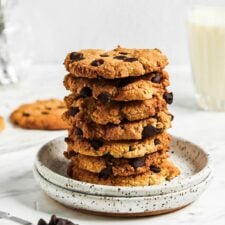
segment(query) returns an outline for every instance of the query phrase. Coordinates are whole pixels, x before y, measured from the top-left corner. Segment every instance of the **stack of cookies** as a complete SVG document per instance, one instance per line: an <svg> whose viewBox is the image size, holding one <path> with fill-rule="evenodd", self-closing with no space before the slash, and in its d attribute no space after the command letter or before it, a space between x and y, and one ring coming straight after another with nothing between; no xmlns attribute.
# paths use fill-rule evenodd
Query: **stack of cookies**
<svg viewBox="0 0 225 225"><path fill-rule="evenodd" d="M107 185L130 186L141 186L158 184L166 180L170 180L180 173L179 169L168 160L168 152L171 138L166 129L170 128L173 117L168 111L167 104L171 104L173 100L173 94L168 92L167 88L169 84L169 77L164 68L168 63L166 56L162 54L160 50L156 49L128 49L119 47L111 51L90 49L69 53L66 58L64 64L69 73L64 79L64 87L72 92L65 98L65 102L68 109L63 115L63 119L68 123L70 127L68 136L66 140L68 148L64 155L70 160L68 171L68 175L74 179L91 183Z"/></svg>

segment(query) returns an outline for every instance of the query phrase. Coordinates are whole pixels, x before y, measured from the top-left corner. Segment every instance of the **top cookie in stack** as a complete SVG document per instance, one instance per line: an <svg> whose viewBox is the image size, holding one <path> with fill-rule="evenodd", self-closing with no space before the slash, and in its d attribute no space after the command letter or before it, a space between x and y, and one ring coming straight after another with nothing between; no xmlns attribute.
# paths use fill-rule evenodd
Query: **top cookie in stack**
<svg viewBox="0 0 225 225"><path fill-rule="evenodd" d="M157 184L166 179L171 179L179 174L179 169L169 162L167 152L169 148L170 137L165 130L171 127L171 123L173 116L167 111L167 104L171 104L173 99L173 94L166 91L169 84L169 77L167 72L163 70L168 62L166 56L161 53L158 49L128 49L119 47L111 51L107 51L90 49L69 53L65 60L66 69L70 72L65 76L64 83L65 87L73 93L64 98L68 109L63 116L64 120L70 125L69 135L66 139L68 144L68 148L64 155L71 160L69 169L69 173L72 178L88 182L109 185L128 185L132 186Z"/></svg>

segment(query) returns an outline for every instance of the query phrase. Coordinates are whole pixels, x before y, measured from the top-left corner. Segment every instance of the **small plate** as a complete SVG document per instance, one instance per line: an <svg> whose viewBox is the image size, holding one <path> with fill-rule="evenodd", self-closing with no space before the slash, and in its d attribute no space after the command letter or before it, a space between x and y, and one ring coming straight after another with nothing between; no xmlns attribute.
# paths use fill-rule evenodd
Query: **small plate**
<svg viewBox="0 0 225 225"><path fill-rule="evenodd" d="M150 196L177 192L186 189L202 182L211 172L212 165L211 158L201 147L183 139L173 136L172 138L170 154L171 155L170 160L181 169L181 175L171 181L166 181L159 185L152 186L126 187L100 185L83 182L71 179L67 177L66 172L68 164L68 160L63 156L63 152L66 150L66 145L63 137L52 140L42 147L39 151L36 158L35 165L39 173L47 180L54 184L66 189L87 194L98 195L123 197L130 196Z"/></svg>
<svg viewBox="0 0 225 225"><path fill-rule="evenodd" d="M212 177L212 173L200 183L188 188L181 191L167 194L151 196L139 197L124 197L106 196L92 195L69 190L58 186L50 182L43 178L34 166L34 170L33 170L36 181L38 182L45 193L52 198L58 202L71 208L90 213L94 214L103 215L123 217L140 216L146 216L167 213L180 209L186 206L196 200L200 195L207 187Z"/></svg>

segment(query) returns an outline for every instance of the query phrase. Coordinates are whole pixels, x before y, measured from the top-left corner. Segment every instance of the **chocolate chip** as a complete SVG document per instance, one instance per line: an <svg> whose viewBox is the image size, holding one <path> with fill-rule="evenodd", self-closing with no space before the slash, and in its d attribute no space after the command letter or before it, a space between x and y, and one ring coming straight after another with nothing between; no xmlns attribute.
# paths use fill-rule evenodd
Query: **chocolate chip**
<svg viewBox="0 0 225 225"><path fill-rule="evenodd" d="M174 115L172 114L170 114L171 118L171 121L175 120L174 119Z"/></svg>
<svg viewBox="0 0 225 225"><path fill-rule="evenodd" d="M79 61L84 59L84 55L82 53L76 52L72 52L70 55L70 60L73 61Z"/></svg>
<svg viewBox="0 0 225 225"><path fill-rule="evenodd" d="M49 113L45 111L41 112L43 115L48 115Z"/></svg>
<svg viewBox="0 0 225 225"><path fill-rule="evenodd" d="M129 55L128 54L127 52L119 52L119 54L125 55Z"/></svg>
<svg viewBox="0 0 225 225"><path fill-rule="evenodd" d="M49 225L55 225L57 223L57 219L55 215L52 215L52 216L49 222Z"/></svg>
<svg viewBox="0 0 225 225"><path fill-rule="evenodd" d="M96 67L101 65L105 62L104 61L103 59L98 59L93 61L92 60L91 65Z"/></svg>
<svg viewBox="0 0 225 225"><path fill-rule="evenodd" d="M166 92L163 94L163 97L168 104L172 104L173 100L173 94L171 91L170 93Z"/></svg>
<svg viewBox="0 0 225 225"><path fill-rule="evenodd" d="M162 80L161 74L159 73L154 73L153 77L151 79L152 82L155 83L160 83Z"/></svg>
<svg viewBox="0 0 225 225"><path fill-rule="evenodd" d="M83 87L80 92L80 96L83 97L88 97L92 96L92 90L88 87Z"/></svg>
<svg viewBox="0 0 225 225"><path fill-rule="evenodd" d="M22 116L27 117L31 116L30 115L29 113L24 112L23 111Z"/></svg>
<svg viewBox="0 0 225 225"><path fill-rule="evenodd" d="M91 140L90 143L92 147L96 150L97 150L101 147L103 146L103 142L100 140Z"/></svg>
<svg viewBox="0 0 225 225"><path fill-rule="evenodd" d="M160 133L161 133L162 130L155 127L151 125L147 125L146 128L145 126L142 132L142 138L148 138Z"/></svg>
<svg viewBox="0 0 225 225"><path fill-rule="evenodd" d="M161 171L161 169L160 168L153 165L151 165L150 168L150 170L156 173L162 172Z"/></svg>
<svg viewBox="0 0 225 225"><path fill-rule="evenodd" d="M71 140L67 137L63 140L67 143L71 142L69 141Z"/></svg>
<svg viewBox="0 0 225 225"><path fill-rule="evenodd" d="M104 104L106 104L110 102L111 100L111 95L107 92L101 92L103 93L99 94L97 98Z"/></svg>
<svg viewBox="0 0 225 225"><path fill-rule="evenodd" d="M145 166L145 157L141 157L139 158L134 158L129 160L130 165L131 165L135 168L141 167Z"/></svg>
<svg viewBox="0 0 225 225"><path fill-rule="evenodd" d="M68 154L67 155L69 159L77 155L78 155L78 153L73 151L68 151Z"/></svg>
<svg viewBox="0 0 225 225"><path fill-rule="evenodd" d="M104 57L108 57L110 56L106 54L102 54L99 56Z"/></svg>
<svg viewBox="0 0 225 225"><path fill-rule="evenodd" d="M134 62L139 60L136 58L127 58L123 60L125 61L123 62Z"/></svg>
<svg viewBox="0 0 225 225"><path fill-rule="evenodd" d="M110 153L107 153L107 154L103 156L108 162L108 163L112 163L114 158Z"/></svg>
<svg viewBox="0 0 225 225"><path fill-rule="evenodd" d="M105 179L109 178L110 174L111 176L113 172L112 171L112 167L107 167L103 169L102 170L99 174L99 179L102 179L100 178Z"/></svg>
<svg viewBox="0 0 225 225"><path fill-rule="evenodd" d="M83 135L83 132L81 128L75 127L74 133L76 134L74 135L79 135L79 136Z"/></svg>
<svg viewBox="0 0 225 225"><path fill-rule="evenodd" d="M47 222L42 219L39 220L37 225L49 225L46 223Z"/></svg>
<svg viewBox="0 0 225 225"><path fill-rule="evenodd" d="M159 139L155 138L157 139L154 139L154 143L155 145L159 145L161 143Z"/></svg>
<svg viewBox="0 0 225 225"><path fill-rule="evenodd" d="M123 60L127 59L127 57L123 55L121 55L113 57L114 59Z"/></svg>
<svg viewBox="0 0 225 225"><path fill-rule="evenodd" d="M79 112L79 108L77 107L71 107L68 111L68 112L70 116L74 116Z"/></svg>

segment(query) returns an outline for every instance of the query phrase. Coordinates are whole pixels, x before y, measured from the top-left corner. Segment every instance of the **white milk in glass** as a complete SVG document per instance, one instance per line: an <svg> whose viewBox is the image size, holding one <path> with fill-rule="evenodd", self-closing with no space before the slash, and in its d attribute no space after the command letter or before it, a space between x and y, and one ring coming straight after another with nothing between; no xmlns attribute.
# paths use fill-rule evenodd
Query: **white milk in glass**
<svg viewBox="0 0 225 225"><path fill-rule="evenodd" d="M196 92L196 96L199 104L202 108L206 110L225 111L225 8L205 7L194 7L190 13L188 22L189 28L189 41L190 51L192 70L195 86Z"/></svg>

